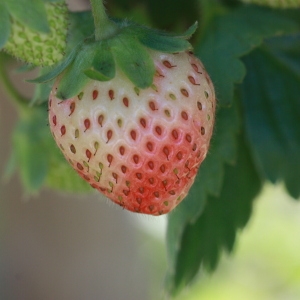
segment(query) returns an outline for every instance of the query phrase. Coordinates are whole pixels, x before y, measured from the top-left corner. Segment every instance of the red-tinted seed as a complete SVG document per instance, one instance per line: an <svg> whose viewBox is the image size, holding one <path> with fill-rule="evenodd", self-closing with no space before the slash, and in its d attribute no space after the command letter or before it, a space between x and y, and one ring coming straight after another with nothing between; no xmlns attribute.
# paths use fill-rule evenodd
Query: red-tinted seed
<svg viewBox="0 0 300 300"><path fill-rule="evenodd" d="M135 130L132 130L130 133L132 139L135 140L136 140L137 135Z"/></svg>
<svg viewBox="0 0 300 300"><path fill-rule="evenodd" d="M57 118L55 114L52 118L52 121L54 125L55 127L57 123Z"/></svg>
<svg viewBox="0 0 300 300"><path fill-rule="evenodd" d="M157 110L157 109L154 102L152 101L150 101L149 104L150 109L153 111Z"/></svg>
<svg viewBox="0 0 300 300"><path fill-rule="evenodd" d="M194 143L192 149L194 151L196 151L197 147L196 143L195 145Z"/></svg>
<svg viewBox="0 0 300 300"><path fill-rule="evenodd" d="M160 171L163 173L164 173L166 169L165 165L161 165L160 167Z"/></svg>
<svg viewBox="0 0 300 300"><path fill-rule="evenodd" d="M169 68L176 67L172 65L169 61L165 60L164 59L163 64L164 66L168 68Z"/></svg>
<svg viewBox="0 0 300 300"><path fill-rule="evenodd" d="M121 167L122 174L123 172L125 174L127 170L127 167L123 165Z"/></svg>
<svg viewBox="0 0 300 300"><path fill-rule="evenodd" d="M154 178L149 178L148 180L151 185L155 184L154 183Z"/></svg>
<svg viewBox="0 0 300 300"><path fill-rule="evenodd" d="M99 114L98 121L99 124L102 128L104 118L105 117L101 114L100 116Z"/></svg>
<svg viewBox="0 0 300 300"><path fill-rule="evenodd" d="M203 127L201 127L201 135L204 135L205 133L205 128Z"/></svg>
<svg viewBox="0 0 300 300"><path fill-rule="evenodd" d="M192 137L188 134L187 133L186 138L187 142L191 143L192 139Z"/></svg>
<svg viewBox="0 0 300 300"><path fill-rule="evenodd" d="M200 111L202 110L202 106L201 102L197 102L197 106Z"/></svg>
<svg viewBox="0 0 300 300"><path fill-rule="evenodd" d="M188 76L189 81L194 85L199 85L201 84L197 84L194 77L192 76Z"/></svg>
<svg viewBox="0 0 300 300"><path fill-rule="evenodd" d="M162 133L162 130L160 126L156 126L155 129L156 133L159 135L163 134Z"/></svg>
<svg viewBox="0 0 300 300"><path fill-rule="evenodd" d="M113 133L112 130L108 130L107 133L107 144L108 142L112 137Z"/></svg>
<svg viewBox="0 0 300 300"><path fill-rule="evenodd" d="M111 101L112 100L114 99L114 91L113 90L109 90L108 94Z"/></svg>
<svg viewBox="0 0 300 300"><path fill-rule="evenodd" d="M52 103L52 97L49 101L49 106L51 109Z"/></svg>
<svg viewBox="0 0 300 300"><path fill-rule="evenodd" d="M62 137L64 134L65 136L66 130L66 129L65 125L63 125L60 130L61 132Z"/></svg>
<svg viewBox="0 0 300 300"><path fill-rule="evenodd" d="M69 116L72 115L73 111L74 112L76 104L74 103L76 102L71 102L70 107L70 112Z"/></svg>
<svg viewBox="0 0 300 300"><path fill-rule="evenodd" d="M191 64L193 68L197 73L202 74L202 72L199 72L199 69L197 65L195 64Z"/></svg>
<svg viewBox="0 0 300 300"><path fill-rule="evenodd" d="M111 165L113 158L114 157L110 154L108 154L107 156L107 160L109 163L109 167Z"/></svg>
<svg viewBox="0 0 300 300"><path fill-rule="evenodd" d="M145 193L144 192L144 189L145 188L141 187L138 189L141 194Z"/></svg>
<svg viewBox="0 0 300 300"><path fill-rule="evenodd" d="M153 150L153 144L150 142L148 142L146 146L147 146L147 148L151 153Z"/></svg>
<svg viewBox="0 0 300 300"><path fill-rule="evenodd" d="M148 164L149 167L152 171L154 169L154 165L153 161L149 161Z"/></svg>
<svg viewBox="0 0 300 300"><path fill-rule="evenodd" d="M124 195L127 196L129 195L130 191L128 190L123 190Z"/></svg>
<svg viewBox="0 0 300 300"><path fill-rule="evenodd" d="M90 150L87 149L86 151L86 155L88 159L88 161L89 161L92 155L92 152L91 154Z"/></svg>
<svg viewBox="0 0 300 300"><path fill-rule="evenodd" d="M77 168L82 171L84 169L82 165L79 163L77 163Z"/></svg>
<svg viewBox="0 0 300 300"><path fill-rule="evenodd" d="M172 130L172 134L173 138L177 140L179 135L178 134L177 130L173 129L175 130Z"/></svg>
<svg viewBox="0 0 300 300"><path fill-rule="evenodd" d="M167 157L168 159L169 153L169 149L166 147L164 147L163 150L164 153Z"/></svg>
<svg viewBox="0 0 300 300"><path fill-rule="evenodd" d="M97 90L93 90L92 96L94 101L98 96L98 91Z"/></svg>
<svg viewBox="0 0 300 300"><path fill-rule="evenodd" d="M154 207L154 205L149 205L148 207L150 211L153 211Z"/></svg>
<svg viewBox="0 0 300 300"><path fill-rule="evenodd" d="M74 154L76 153L76 149L74 145L72 144L70 147L71 152Z"/></svg>
<svg viewBox="0 0 300 300"><path fill-rule="evenodd" d="M117 181L116 182L117 184L118 175L116 173L112 173L113 178Z"/></svg>
<svg viewBox="0 0 300 300"><path fill-rule="evenodd" d="M170 190L168 193L171 195L175 195L175 191L174 190Z"/></svg>
<svg viewBox="0 0 300 300"><path fill-rule="evenodd" d="M140 119L140 123L145 129L146 127L146 120L143 118Z"/></svg>
<svg viewBox="0 0 300 300"><path fill-rule="evenodd" d="M133 157L133 161L137 164L139 163L139 156L138 155L134 155Z"/></svg>
<svg viewBox="0 0 300 300"><path fill-rule="evenodd" d="M189 97L189 94L187 90L183 88L180 90L182 95L186 97Z"/></svg>
<svg viewBox="0 0 300 300"><path fill-rule="evenodd" d="M85 119L84 122L85 129L84 132L90 128L90 124L91 124L89 119Z"/></svg>
<svg viewBox="0 0 300 300"><path fill-rule="evenodd" d="M183 155L181 151L179 151L176 156L178 160L181 160L183 157Z"/></svg>
<svg viewBox="0 0 300 300"><path fill-rule="evenodd" d="M142 202L142 198L136 198L136 200L140 205Z"/></svg>
<svg viewBox="0 0 300 300"><path fill-rule="evenodd" d="M181 116L184 120L188 120L188 114L184 111L181 112Z"/></svg>
<svg viewBox="0 0 300 300"><path fill-rule="evenodd" d="M86 181L90 181L90 177L86 175L83 176Z"/></svg>
<svg viewBox="0 0 300 300"><path fill-rule="evenodd" d="M142 179L142 174L140 173L136 173L136 177L140 180Z"/></svg>
<svg viewBox="0 0 300 300"><path fill-rule="evenodd" d="M123 99L123 103L127 108L129 105L129 101L127 97L124 97Z"/></svg>
<svg viewBox="0 0 300 300"><path fill-rule="evenodd" d="M156 191L153 193L156 198L159 198L159 193L160 192Z"/></svg>
<svg viewBox="0 0 300 300"><path fill-rule="evenodd" d="M125 151L125 149L122 145L119 149L120 154L123 155L124 155Z"/></svg>

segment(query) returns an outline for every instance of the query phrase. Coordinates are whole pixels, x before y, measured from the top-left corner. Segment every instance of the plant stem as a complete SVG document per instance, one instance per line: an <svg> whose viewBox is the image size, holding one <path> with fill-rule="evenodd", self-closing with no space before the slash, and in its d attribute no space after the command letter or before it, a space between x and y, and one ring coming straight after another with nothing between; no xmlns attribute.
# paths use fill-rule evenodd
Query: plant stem
<svg viewBox="0 0 300 300"><path fill-rule="evenodd" d="M0 57L0 81L7 95L9 96L13 103L19 113L22 113L23 111L28 109L29 100L22 96L16 89L9 78L7 73L6 66L7 65L9 60L10 60L9 56L1 52Z"/></svg>
<svg viewBox="0 0 300 300"><path fill-rule="evenodd" d="M90 0L94 21L95 29L95 40L98 41L107 38L115 33L117 29L117 27L108 17L105 11L105 8L102 0Z"/></svg>

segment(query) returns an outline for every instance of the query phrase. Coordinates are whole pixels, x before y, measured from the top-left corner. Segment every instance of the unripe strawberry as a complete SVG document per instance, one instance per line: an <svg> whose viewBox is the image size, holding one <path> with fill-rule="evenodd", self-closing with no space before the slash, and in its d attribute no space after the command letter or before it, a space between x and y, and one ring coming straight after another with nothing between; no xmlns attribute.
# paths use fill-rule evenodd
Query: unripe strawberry
<svg viewBox="0 0 300 300"><path fill-rule="evenodd" d="M193 54L186 52L172 54L150 51L156 70L152 86L140 90L117 67L115 77L108 81L100 81L90 80L76 96L63 101L56 97L57 87L61 81L59 76L49 97L49 123L54 139L68 161L83 179L89 182L91 186L101 192L114 202L128 210L145 214L158 215L168 213L184 199L193 183L199 167L207 153L212 134L215 115L215 95L212 83L202 64Z"/></svg>
<svg viewBox="0 0 300 300"><path fill-rule="evenodd" d="M44 4L47 18L47 23L49 28L49 32L42 32L31 28L16 18L12 14L10 17L10 35L4 46L4 50L10 54L27 63L40 66L47 66L55 64L62 59L66 48L67 26L68 28L67 19L68 10L65 2L50 2ZM26 9L23 13L26 14Z"/></svg>

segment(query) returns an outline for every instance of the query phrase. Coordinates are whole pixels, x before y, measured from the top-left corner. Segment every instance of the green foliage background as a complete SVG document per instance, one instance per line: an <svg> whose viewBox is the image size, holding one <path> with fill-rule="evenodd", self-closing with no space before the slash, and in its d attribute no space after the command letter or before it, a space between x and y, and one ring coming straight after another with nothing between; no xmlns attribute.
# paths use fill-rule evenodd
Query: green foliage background
<svg viewBox="0 0 300 300"><path fill-rule="evenodd" d="M170 294L175 295L183 288L193 281L199 270L215 270L222 251L232 251L238 231L246 225L251 215L253 199L259 194L264 183L269 182L273 183L282 182L289 194L295 199L299 198L300 192L300 56L300 9L282 10L256 5L248 5L232 0L168 0L164 1L152 0L113 0L107 3L108 10L113 17L126 18L161 29L182 32L197 20L199 27L191 42L194 46L195 53L204 63L215 85L218 102L216 125L209 153L187 198L168 218L167 243L168 269L166 280L166 288ZM26 108L26 113L20 113L20 120L16 127L12 141L14 151L8 170L10 174L15 168L19 172L27 192L35 192L44 186L61 190L86 192L91 190L69 167L56 147L46 126L47 113L44 107L51 84L38 87L32 103L39 104ZM69 52L79 40L93 33L93 24L90 12L70 13ZM10 60L2 53L2 69ZM6 82L7 91L13 96L12 87ZM5 73L2 72L2 81L5 82ZM36 153L45 153L42 157ZM41 68L41 73L47 70Z"/></svg>

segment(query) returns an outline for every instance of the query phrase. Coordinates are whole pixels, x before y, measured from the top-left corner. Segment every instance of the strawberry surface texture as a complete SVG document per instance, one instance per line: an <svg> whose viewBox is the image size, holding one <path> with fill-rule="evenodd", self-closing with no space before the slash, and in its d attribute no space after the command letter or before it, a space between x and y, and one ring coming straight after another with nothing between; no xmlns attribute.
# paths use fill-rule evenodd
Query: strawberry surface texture
<svg viewBox="0 0 300 300"><path fill-rule="evenodd" d="M161 215L169 212L177 206L186 196L195 179L198 170L208 151L214 125L216 100L213 85L200 60L189 52L169 54L151 51L156 71L151 87L139 90L120 70L116 69L116 75L112 80L103 82L90 80L77 96L62 101L56 97L58 78L51 92L49 99L49 120L51 131L57 144L66 158L79 175L93 187L117 204L130 211L154 215Z"/></svg>

